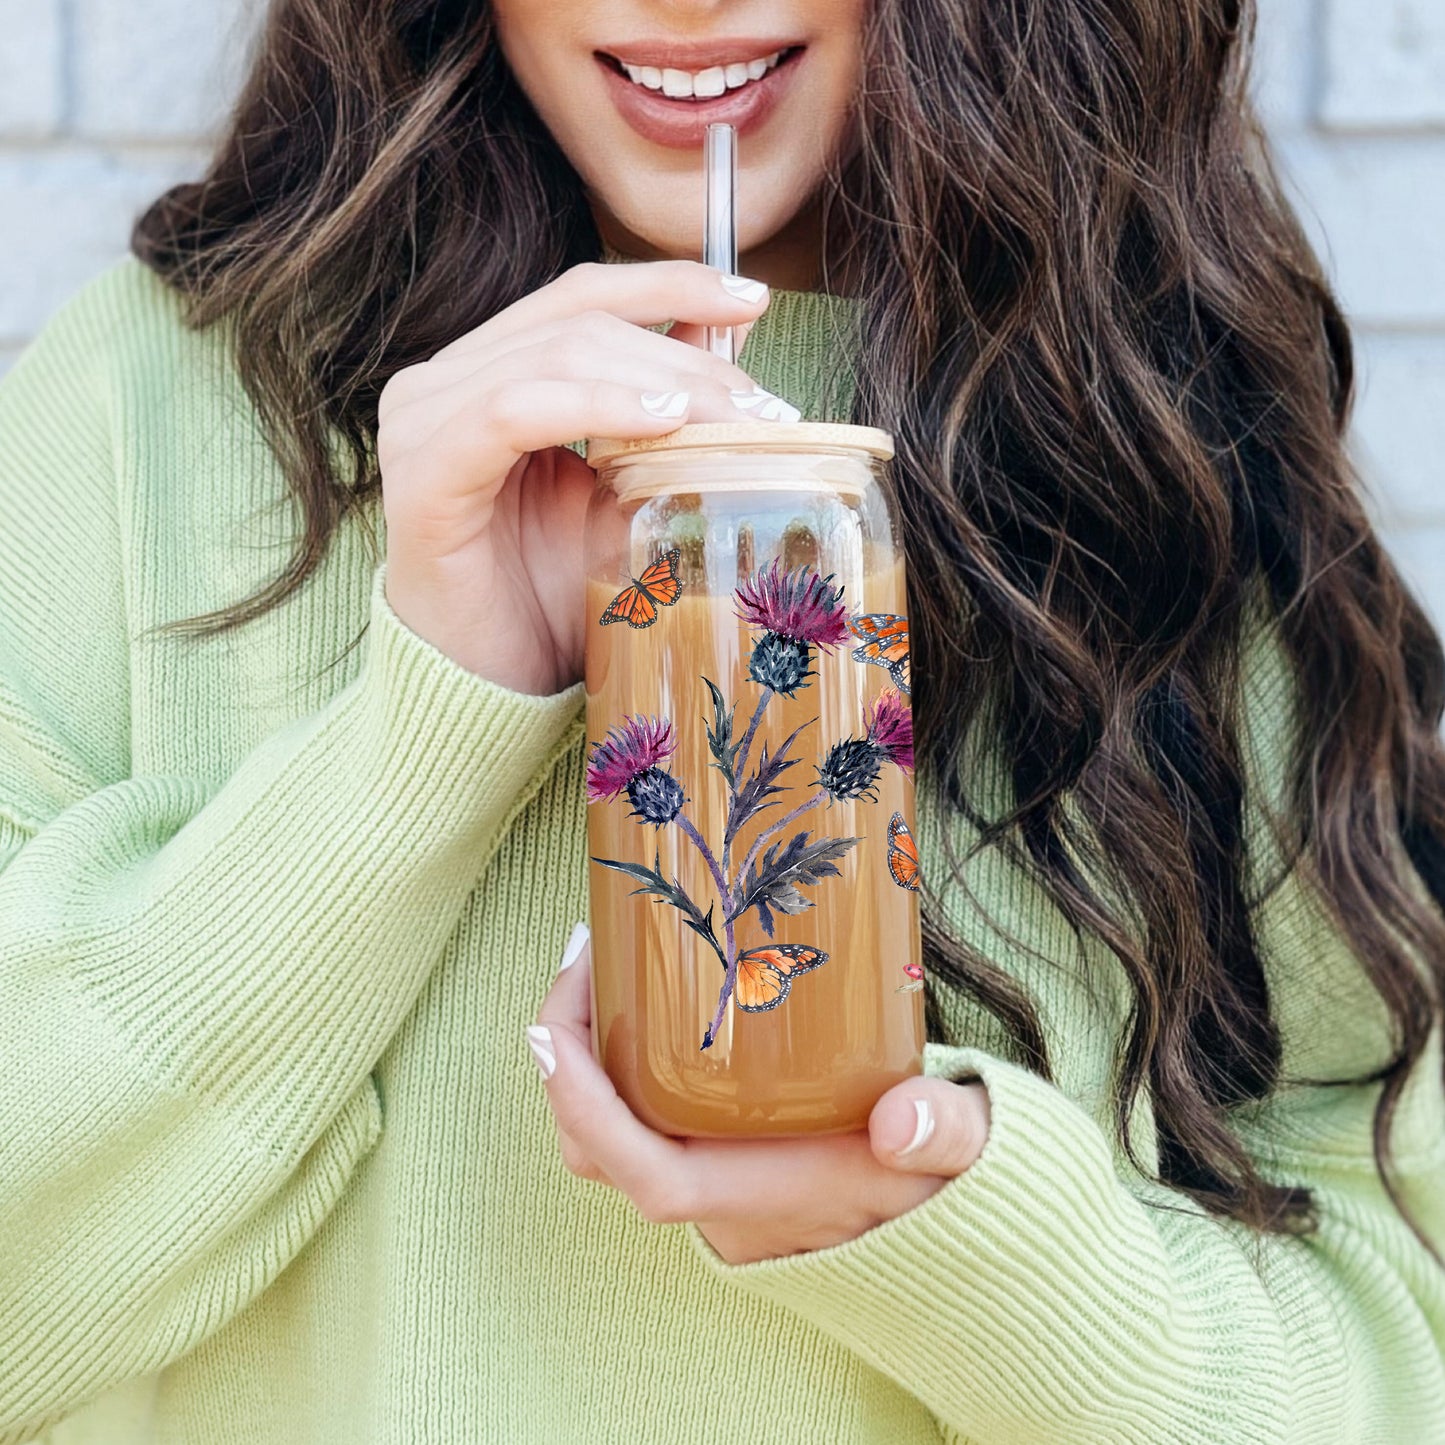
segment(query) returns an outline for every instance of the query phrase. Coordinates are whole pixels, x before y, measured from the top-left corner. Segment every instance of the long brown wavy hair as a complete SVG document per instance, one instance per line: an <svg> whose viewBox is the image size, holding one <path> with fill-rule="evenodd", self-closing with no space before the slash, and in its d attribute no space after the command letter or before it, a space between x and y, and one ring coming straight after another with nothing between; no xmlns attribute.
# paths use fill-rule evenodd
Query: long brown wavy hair
<svg viewBox="0 0 1445 1445"><path fill-rule="evenodd" d="M1370 529L1343 448L1354 378L1348 329L1275 178L1245 90L1253 14L1245 0L876 0L868 23L856 149L827 188L827 258L860 279L863 326L855 416L892 429L912 595L920 735L931 775L950 804L1039 879L1073 926L1117 955L1133 994L1119 1053L1118 1135L1146 1084L1157 1124L1160 1177L1216 1213L1271 1231L1311 1227L1308 1191L1264 1180L1230 1126L1230 1110L1279 1084L1281 1045L1252 923L1238 694L1250 616L1267 600L1296 679L1299 718L1285 846L1354 949L1389 1012L1392 1056L1376 1074L1375 1160L1391 1196L1389 1128L1406 1077L1424 1053L1445 996L1445 767L1439 739L1445 672L1439 641ZM601 248L580 181L509 75L480 0L275 0L229 126L203 179L167 191L138 221L131 245L140 259L186 297L189 324L233 323L236 364L295 495L303 525L290 565L250 599L180 625L191 634L234 628L284 601L312 575L340 523L380 492L373 440L384 382ZM1011 978L955 939L930 910L924 928L934 977L979 999L1005 1023L1028 1063L1050 1075L1043 1032L1030 1000ZM976 736L992 738L1012 778L1013 806L991 816L970 792L964 761Z"/></svg>

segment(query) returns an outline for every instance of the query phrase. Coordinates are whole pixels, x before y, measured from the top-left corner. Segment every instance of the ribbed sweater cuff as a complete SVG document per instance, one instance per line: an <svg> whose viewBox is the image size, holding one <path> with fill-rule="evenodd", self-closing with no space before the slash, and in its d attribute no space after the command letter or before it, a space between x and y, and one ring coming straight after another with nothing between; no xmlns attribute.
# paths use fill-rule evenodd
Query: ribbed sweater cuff
<svg viewBox="0 0 1445 1445"><path fill-rule="evenodd" d="M1140 1201L1122 1187L1098 1125L1060 1091L1035 1074L978 1050L928 1044L924 1072L960 1081L980 1077L990 1093L991 1133L976 1163L918 1206L840 1245L747 1264L726 1264L693 1223L684 1226L697 1255L716 1277L807 1319L916 1396L949 1428L979 1441L1097 1442L1273 1439L1288 1406L1287 1368L1270 1352L1207 1385L1200 1370L1230 1340L1203 1341L1189 1297ZM1220 1281L1256 1345L1278 1331L1277 1321L1246 1288ZM1231 1383L1252 1404L1243 1417L1230 1411Z"/></svg>
<svg viewBox="0 0 1445 1445"><path fill-rule="evenodd" d="M375 569L370 604L372 650L359 684L371 700L393 745L389 761L400 769L396 781L418 793L437 792L438 775L415 770L417 758L435 757L455 771L455 779L471 785L465 800L474 823L485 826L552 752L568 723L581 716L584 686L579 682L553 695L520 694L470 672L405 625L385 597L386 563ZM505 758L506 768L490 766Z"/></svg>
<svg viewBox="0 0 1445 1445"><path fill-rule="evenodd" d="M148 777L121 794L143 812L124 833L180 827L133 875L125 900L133 925L120 941L81 961L77 971L86 986L162 1073L218 1099L283 1148L302 1146L358 1087L410 1009L498 842L574 735L583 695L580 683L552 696L520 695L465 670L402 623L385 599L385 565L374 576L365 657L360 674L321 710L278 731L253 750L212 798L188 778Z"/></svg>

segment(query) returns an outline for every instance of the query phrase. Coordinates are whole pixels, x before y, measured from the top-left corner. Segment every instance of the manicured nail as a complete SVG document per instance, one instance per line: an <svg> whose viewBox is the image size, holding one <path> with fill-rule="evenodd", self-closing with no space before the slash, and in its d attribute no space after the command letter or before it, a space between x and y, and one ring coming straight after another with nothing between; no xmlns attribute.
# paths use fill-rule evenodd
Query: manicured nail
<svg viewBox="0 0 1445 1445"><path fill-rule="evenodd" d="M913 1100L917 1118L913 1139L902 1149L896 1152L895 1157L902 1157L913 1152L927 1141L934 1131L935 1121L928 1101L922 1098Z"/></svg>
<svg viewBox="0 0 1445 1445"><path fill-rule="evenodd" d="M566 970L578 959L590 936L586 922L579 922L574 926L566 946L558 969L559 973Z"/></svg>
<svg viewBox="0 0 1445 1445"><path fill-rule="evenodd" d="M689 392L675 392L653 393L643 394L640 399L643 408L656 417L670 419L680 417L687 409L690 398Z"/></svg>
<svg viewBox="0 0 1445 1445"><path fill-rule="evenodd" d="M552 1042L549 1029L542 1026L528 1026L526 1032L528 1043L544 1079L550 1078L556 1067L556 1060L552 1048Z"/></svg>
<svg viewBox="0 0 1445 1445"><path fill-rule="evenodd" d="M753 303L763 298L768 289L765 283L733 274L722 274L721 285L734 297L748 303Z"/></svg>
<svg viewBox="0 0 1445 1445"><path fill-rule="evenodd" d="M801 411L774 394L761 388L750 390L730 390L730 396L735 406L755 419L786 422L798 422L801 418Z"/></svg>

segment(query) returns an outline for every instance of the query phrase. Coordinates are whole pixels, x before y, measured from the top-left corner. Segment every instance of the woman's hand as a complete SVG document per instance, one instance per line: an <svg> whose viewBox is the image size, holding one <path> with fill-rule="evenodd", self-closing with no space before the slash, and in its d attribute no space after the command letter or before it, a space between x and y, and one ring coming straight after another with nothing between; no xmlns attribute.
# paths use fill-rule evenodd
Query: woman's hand
<svg viewBox="0 0 1445 1445"><path fill-rule="evenodd" d="M646 1219L655 1223L694 1222L720 1256L733 1265L841 1244L918 1205L973 1164L989 1135L989 1105L986 1087L918 1076L894 1087L875 1104L866 1132L810 1138L722 1141L671 1138L653 1131L634 1116L592 1055L590 1017L590 960L579 930L557 979L527 1037L544 1075L565 1164L575 1174L623 1190Z"/></svg>
<svg viewBox="0 0 1445 1445"><path fill-rule="evenodd" d="M748 327L767 306L767 288L688 261L578 266L421 362L395 373L379 398L377 444L387 528L387 600L404 623L468 669L515 690L541 694L559 690L581 676L583 613L582 527L595 477L565 443L592 435L632 439L660 436L689 421L745 419L765 397L744 372L696 345L704 325ZM675 319L678 323L664 336L644 327Z"/></svg>

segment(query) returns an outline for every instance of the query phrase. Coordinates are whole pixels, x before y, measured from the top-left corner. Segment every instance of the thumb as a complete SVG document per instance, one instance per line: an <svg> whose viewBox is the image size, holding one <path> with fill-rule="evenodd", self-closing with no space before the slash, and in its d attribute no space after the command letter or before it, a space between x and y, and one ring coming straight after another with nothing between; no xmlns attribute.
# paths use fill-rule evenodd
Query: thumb
<svg viewBox="0 0 1445 1445"><path fill-rule="evenodd" d="M870 1115L869 1130L873 1152L879 1163L902 1172L931 1174L951 1178L963 1173L977 1160L989 1136L990 1108L986 1086L980 1082L955 1083L939 1078L915 1078L893 1088L878 1101Z"/></svg>

